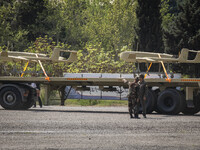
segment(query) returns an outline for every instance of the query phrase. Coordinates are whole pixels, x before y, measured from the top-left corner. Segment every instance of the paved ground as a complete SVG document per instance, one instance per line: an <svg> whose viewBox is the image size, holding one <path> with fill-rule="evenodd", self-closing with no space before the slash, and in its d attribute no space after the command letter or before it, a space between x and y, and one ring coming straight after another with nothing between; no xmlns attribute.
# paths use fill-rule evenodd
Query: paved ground
<svg viewBox="0 0 200 150"><path fill-rule="evenodd" d="M88 149L111 150L117 149L126 150L132 149L145 150L163 149L168 150L174 149L181 150L196 150L200 149L200 114L193 116L186 116L182 115L174 116L161 115L155 114L147 115L147 119L142 118L140 119L129 119L126 107L75 107L47 106L43 108L33 108L27 111L17 111L5 110L0 106L0 149L52 149L50 150L59 149L83 149L88 150Z"/></svg>

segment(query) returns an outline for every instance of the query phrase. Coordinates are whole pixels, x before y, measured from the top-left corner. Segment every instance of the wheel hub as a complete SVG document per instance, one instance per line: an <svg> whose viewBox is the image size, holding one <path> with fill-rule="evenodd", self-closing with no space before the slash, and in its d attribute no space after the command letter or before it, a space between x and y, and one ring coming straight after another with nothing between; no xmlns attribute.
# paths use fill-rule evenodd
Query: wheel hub
<svg viewBox="0 0 200 150"><path fill-rule="evenodd" d="M16 96L15 95L12 91L9 91L5 93L3 97L4 102L8 105L10 105L14 104L16 100Z"/></svg>
<svg viewBox="0 0 200 150"><path fill-rule="evenodd" d="M12 102L14 98L12 95L8 95L7 97L7 101Z"/></svg>

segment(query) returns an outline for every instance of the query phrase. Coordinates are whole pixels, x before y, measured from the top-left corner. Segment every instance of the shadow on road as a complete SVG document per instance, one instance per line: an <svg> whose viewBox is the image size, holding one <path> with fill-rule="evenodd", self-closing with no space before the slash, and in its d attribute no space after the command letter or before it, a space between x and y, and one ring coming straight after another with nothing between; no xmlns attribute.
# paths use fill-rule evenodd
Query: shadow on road
<svg viewBox="0 0 200 150"><path fill-rule="evenodd" d="M53 110L42 108L33 108L35 109L21 110L16 110L19 111L25 111L40 112L56 112L71 113L94 113L98 114L96 113L105 114L128 114L128 110L127 112L117 111L113 111L97 110L58 110L54 109L56 110L51 109ZM200 113L193 115L185 115L183 114L173 115L159 114L155 112L154 112L150 114L147 114L147 116L150 115L163 115L163 117L171 117L184 116L199 117L200 117ZM0 111L5 111L5 109L1 108L0 107ZM7 110L10 111L17 111L15 110ZM140 115L142 118L141 112Z"/></svg>
<svg viewBox="0 0 200 150"><path fill-rule="evenodd" d="M103 111L88 110L90 111L84 110L54 110L38 109L29 109L28 111L44 112L60 112L75 113L100 113L105 114L103 113L107 114L105 113L110 114L128 114L128 110L127 112L111 111L107 111L101 110ZM150 113L152 114L147 114L147 116L150 115L163 115L163 117L172 117L183 116L187 116L200 117L200 114L190 115L179 114L177 115L170 115L162 114L154 113ZM141 113L140 114L141 116Z"/></svg>
<svg viewBox="0 0 200 150"><path fill-rule="evenodd" d="M118 112L114 111L116 112L112 111L102 111L104 110L100 111L95 111L89 110L91 111L83 110L53 110L39 109L30 109L26 111L44 112L63 112L67 113L65 112L70 113L104 113L119 114L128 114L128 112Z"/></svg>

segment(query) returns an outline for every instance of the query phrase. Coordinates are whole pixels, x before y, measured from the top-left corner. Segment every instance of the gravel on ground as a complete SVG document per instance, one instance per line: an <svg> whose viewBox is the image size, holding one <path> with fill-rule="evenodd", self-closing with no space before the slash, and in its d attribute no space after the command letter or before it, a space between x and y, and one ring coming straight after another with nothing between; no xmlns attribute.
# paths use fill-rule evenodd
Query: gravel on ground
<svg viewBox="0 0 200 150"><path fill-rule="evenodd" d="M182 114L173 116L169 115L163 115L155 113L151 114L148 114L146 119L140 115L141 119L130 119L129 116L127 107L93 107L89 106L85 107L53 106L45 106L42 108L32 108L26 111L18 110L6 110L0 107L0 149L27 149L25 150L34 149L52 149L50 150L58 149L87 150L91 149L108 150L113 150L117 149L122 150L136 149L141 150L153 150L157 149L168 150L200 150L200 113L192 116L186 116Z"/></svg>

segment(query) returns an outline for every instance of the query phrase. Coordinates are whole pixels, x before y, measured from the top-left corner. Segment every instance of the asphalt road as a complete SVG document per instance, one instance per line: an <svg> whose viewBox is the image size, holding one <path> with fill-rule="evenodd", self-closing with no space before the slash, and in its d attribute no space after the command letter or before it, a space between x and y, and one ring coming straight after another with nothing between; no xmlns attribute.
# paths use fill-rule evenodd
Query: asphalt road
<svg viewBox="0 0 200 150"><path fill-rule="evenodd" d="M118 149L123 150L132 150L136 149L141 150L153 150L157 149L162 150L200 150L200 114L193 116L187 116L181 115L173 116L153 114L147 116L147 118L135 119L130 119L126 107L87 107L47 106L43 108L32 108L26 111L5 110L0 106L0 149L27 149L25 150L33 149L47 149L54 150L58 149L87 150L89 149L110 150Z"/></svg>

